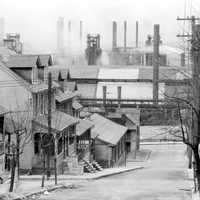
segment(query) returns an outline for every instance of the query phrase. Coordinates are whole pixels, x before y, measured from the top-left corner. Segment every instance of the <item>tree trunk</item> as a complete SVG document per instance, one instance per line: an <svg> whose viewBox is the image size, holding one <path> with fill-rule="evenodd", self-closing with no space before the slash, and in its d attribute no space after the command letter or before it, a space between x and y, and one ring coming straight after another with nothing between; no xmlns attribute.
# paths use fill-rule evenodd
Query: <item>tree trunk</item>
<svg viewBox="0 0 200 200"><path fill-rule="evenodd" d="M198 191L200 191L200 159L198 149L198 145L195 145L194 149L193 147L193 151L195 160L195 170L196 176L198 187Z"/></svg>
<svg viewBox="0 0 200 200"><path fill-rule="evenodd" d="M17 164L16 162L17 166L17 177L19 181L20 171L20 137L19 132L16 133L17 135L16 134L17 138L17 150L16 154L17 152L16 156L16 160Z"/></svg>
<svg viewBox="0 0 200 200"><path fill-rule="evenodd" d="M192 167L192 151L191 147L187 146L187 150L188 160L188 168L191 169Z"/></svg>
<svg viewBox="0 0 200 200"><path fill-rule="evenodd" d="M13 192L14 185L15 175L15 169L16 165L15 158L15 152L14 149L12 153L13 153L12 157L11 166L11 178L9 192Z"/></svg>
<svg viewBox="0 0 200 200"><path fill-rule="evenodd" d="M42 152L43 158L43 169L42 182L41 187L44 187L45 175L46 170L45 167L45 152L43 148Z"/></svg>

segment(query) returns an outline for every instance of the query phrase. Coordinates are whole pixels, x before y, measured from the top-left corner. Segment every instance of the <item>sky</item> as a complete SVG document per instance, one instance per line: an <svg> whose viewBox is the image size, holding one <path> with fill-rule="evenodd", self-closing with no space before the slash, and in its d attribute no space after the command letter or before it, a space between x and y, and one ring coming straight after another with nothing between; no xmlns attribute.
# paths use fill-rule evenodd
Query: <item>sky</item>
<svg viewBox="0 0 200 200"><path fill-rule="evenodd" d="M118 22L118 44L119 46L123 44L123 21L127 20L127 46L134 46L135 42L135 23L137 19L139 22L139 42L144 43L145 39L148 34L153 34L153 24L160 24L160 33L164 43L178 45L180 41L175 36L183 30L183 22L177 22L176 18L194 12L194 14L200 14L200 3L196 0L0 0L0 17L5 18L5 33L10 32L15 32L20 33L22 42L24 43L24 48L26 53L51 53L56 51L56 24L58 17L64 17L65 23L65 47L68 43L67 24L70 19L72 23L72 37L74 48L78 47L79 21L83 20L84 44L87 33L99 33L101 36L101 47L104 49L111 49L112 39L112 21L114 20Z"/></svg>

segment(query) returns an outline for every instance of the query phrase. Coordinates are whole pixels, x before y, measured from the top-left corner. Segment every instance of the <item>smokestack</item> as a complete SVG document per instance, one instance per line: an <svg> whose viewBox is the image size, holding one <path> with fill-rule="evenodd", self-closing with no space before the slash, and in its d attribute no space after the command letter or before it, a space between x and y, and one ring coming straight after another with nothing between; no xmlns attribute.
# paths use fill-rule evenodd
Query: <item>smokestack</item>
<svg viewBox="0 0 200 200"><path fill-rule="evenodd" d="M71 49L71 21L69 21L68 24L68 43L69 53Z"/></svg>
<svg viewBox="0 0 200 200"><path fill-rule="evenodd" d="M139 29L138 25L138 21L136 21L136 48L138 48L138 27Z"/></svg>
<svg viewBox="0 0 200 200"><path fill-rule="evenodd" d="M82 21L80 21L80 46L82 46L82 33L83 35L82 30Z"/></svg>
<svg viewBox="0 0 200 200"><path fill-rule="evenodd" d="M113 37L112 46L112 50L115 50L117 47L117 22L113 21Z"/></svg>
<svg viewBox="0 0 200 200"><path fill-rule="evenodd" d="M4 32L4 18L0 18L0 46L3 46Z"/></svg>
<svg viewBox="0 0 200 200"><path fill-rule="evenodd" d="M58 17L57 26L57 47L58 53L63 54L64 52L64 19L65 18L61 17L59 19Z"/></svg>
<svg viewBox="0 0 200 200"><path fill-rule="evenodd" d="M154 27L154 32L153 49L153 100L155 100L155 104L159 103L158 102L158 98L159 98L158 94L159 86L158 82L159 80L159 48L160 38L159 31L160 27L159 29L159 24L155 24Z"/></svg>
<svg viewBox="0 0 200 200"><path fill-rule="evenodd" d="M119 99L118 104L119 109L121 106L121 100L120 102L121 98L121 86L119 86L117 87L118 95L118 101Z"/></svg>
<svg viewBox="0 0 200 200"><path fill-rule="evenodd" d="M127 21L124 21L124 50L125 52L127 47L127 43L126 42L128 41L126 41L127 37L126 33L127 35Z"/></svg>

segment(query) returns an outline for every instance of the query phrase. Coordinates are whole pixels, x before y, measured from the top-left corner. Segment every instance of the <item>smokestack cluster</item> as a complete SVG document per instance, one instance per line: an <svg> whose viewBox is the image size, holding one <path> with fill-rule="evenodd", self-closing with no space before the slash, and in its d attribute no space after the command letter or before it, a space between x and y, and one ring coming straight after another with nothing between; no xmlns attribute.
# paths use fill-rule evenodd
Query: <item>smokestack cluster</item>
<svg viewBox="0 0 200 200"><path fill-rule="evenodd" d="M112 50L116 50L117 46L117 23L118 22L114 21L112 23ZM123 48L125 52L127 49L127 21L124 21L123 28L124 28L124 32L123 37L124 35L123 42ZM139 29L139 23L140 22L136 21L136 28L135 43L135 47L138 48L139 38L139 33L138 35Z"/></svg>
<svg viewBox="0 0 200 200"><path fill-rule="evenodd" d="M65 47L64 30L64 19L63 17L59 17L57 21L57 52L60 54L64 54ZM71 39L72 34L71 36L72 30L72 25L71 21L68 21L67 32L67 46L70 53L71 49L71 40L72 38ZM78 46L81 48L82 47L83 31L83 23L84 22L80 21L79 26L79 37L78 35L79 39L77 40L76 38L76 41L80 41L79 42Z"/></svg>

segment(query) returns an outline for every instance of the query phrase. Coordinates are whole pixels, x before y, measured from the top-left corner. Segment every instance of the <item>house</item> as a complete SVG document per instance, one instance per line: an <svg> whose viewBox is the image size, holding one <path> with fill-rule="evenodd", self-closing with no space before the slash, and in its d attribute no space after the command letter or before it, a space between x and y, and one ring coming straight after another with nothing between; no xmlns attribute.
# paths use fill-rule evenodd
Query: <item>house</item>
<svg viewBox="0 0 200 200"><path fill-rule="evenodd" d="M47 66L51 66L52 64L52 59L51 55L36 55L28 54L24 54L22 55L12 55L7 58L7 60L4 59L4 61L5 65L13 71L20 76L25 80L29 82L31 82L34 71L33 73L34 68L37 68L38 77L40 80L44 80L44 67Z"/></svg>
<svg viewBox="0 0 200 200"><path fill-rule="evenodd" d="M77 86L77 90L79 94L82 99L88 99L103 98L103 86L106 86L107 91L106 97L109 99L117 99L118 97L117 90L118 86L121 86L121 99L144 99L149 100L153 98L153 66L127 66L123 65L115 66L110 65L108 66L86 66L82 67L78 66L69 67L69 77L68 82L76 82ZM159 66L159 99L162 100L171 95L184 96L188 91L187 89L190 78L191 72L190 70L184 67L173 67Z"/></svg>
<svg viewBox="0 0 200 200"><path fill-rule="evenodd" d="M126 140L125 142L126 150L127 153L138 150L139 149L140 141L140 111L139 109L131 108L117 108L114 113L108 113L107 118L108 118L113 121L126 127L127 127Z"/></svg>
<svg viewBox="0 0 200 200"><path fill-rule="evenodd" d="M125 143L127 128L112 121L98 114L93 114L87 119L90 120L94 125L94 126L91 131L92 137L95 141L94 146L94 158L101 166L106 167L117 166L125 162L126 153L125 150Z"/></svg>
<svg viewBox="0 0 200 200"><path fill-rule="evenodd" d="M6 112L7 114L7 110L4 107L0 106L0 184L3 178L3 175L5 171L5 147L4 149L5 143L5 136L4 121L4 116Z"/></svg>

